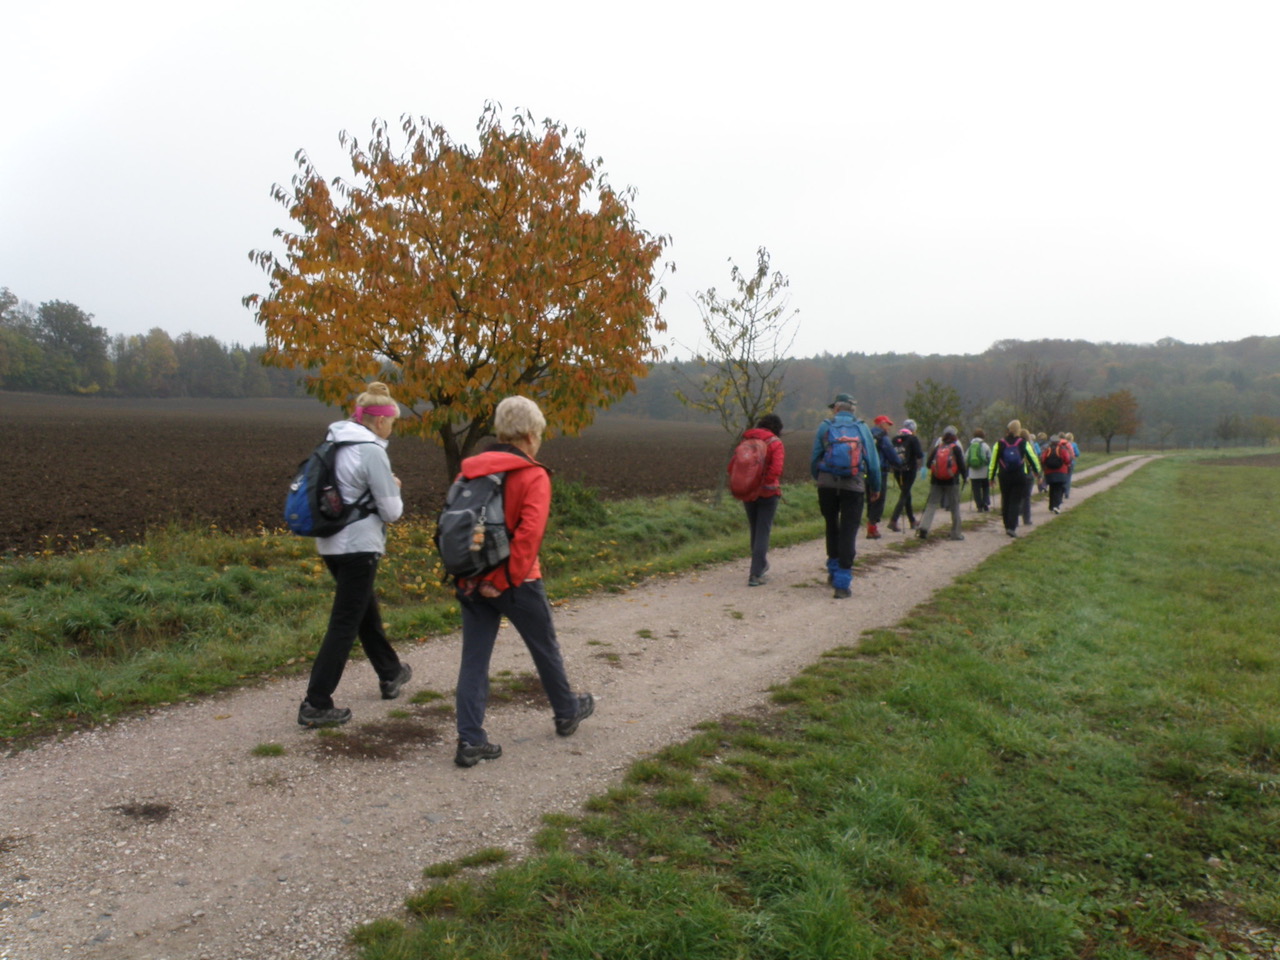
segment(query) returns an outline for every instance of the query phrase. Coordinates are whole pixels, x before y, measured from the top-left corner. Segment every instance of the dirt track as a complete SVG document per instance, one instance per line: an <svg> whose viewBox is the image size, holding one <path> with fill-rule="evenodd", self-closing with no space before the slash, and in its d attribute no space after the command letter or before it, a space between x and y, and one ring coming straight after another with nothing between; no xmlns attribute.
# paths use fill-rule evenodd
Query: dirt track
<svg viewBox="0 0 1280 960"><path fill-rule="evenodd" d="M745 562L723 565L683 578L651 581L628 593L559 606L557 620L571 681L598 696L597 712L571 740L554 737L548 709L515 704L490 710L489 733L506 750L502 758L467 771L454 767L451 719L420 708L407 738L375 725L403 703L382 702L367 662L352 664L337 697L355 711L348 741L367 750L325 750L325 739L294 724L303 682L294 679L170 708L0 761L0 959L43 960L58 956L103 960L346 958L345 935L353 924L398 912L403 897L419 885L422 867L489 845L522 850L545 812L573 809L611 784L634 759L687 735L701 721L766 702L768 686L788 678L837 643L853 641L866 629L895 624L936 590L1001 548L1016 548L993 513L961 542L940 540L856 572L853 601L832 600L816 542L772 552L771 584L748 589ZM458 636L404 651L416 674L408 695L423 687L450 692L458 656ZM1134 458L1095 483L1081 470L1067 510L1113 486L1146 461ZM529 672L529 660L513 631L502 631L493 671ZM895 534L859 544L860 556L885 554ZM283 743L284 756L253 756L255 745ZM1038 500L1032 537L1054 519Z"/></svg>

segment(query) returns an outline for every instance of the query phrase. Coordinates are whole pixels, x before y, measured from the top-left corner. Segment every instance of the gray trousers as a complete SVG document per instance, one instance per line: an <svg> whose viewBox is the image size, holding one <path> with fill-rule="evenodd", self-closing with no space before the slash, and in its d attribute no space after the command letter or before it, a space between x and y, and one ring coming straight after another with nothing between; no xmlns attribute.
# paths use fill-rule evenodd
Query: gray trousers
<svg viewBox="0 0 1280 960"><path fill-rule="evenodd" d="M459 597L462 617L462 651L455 698L458 738L472 744L488 743L483 725L489 692L489 666L501 619L505 616L517 630L530 653L542 685L557 718L567 719L576 716L578 705L567 678L543 581L525 581L492 599L473 594Z"/></svg>
<svg viewBox="0 0 1280 960"><path fill-rule="evenodd" d="M950 510L952 517L952 528L951 535L954 537L962 535L962 525L960 508L961 502L961 485L957 484L932 484L920 525L921 531L929 531L933 517L938 508Z"/></svg>

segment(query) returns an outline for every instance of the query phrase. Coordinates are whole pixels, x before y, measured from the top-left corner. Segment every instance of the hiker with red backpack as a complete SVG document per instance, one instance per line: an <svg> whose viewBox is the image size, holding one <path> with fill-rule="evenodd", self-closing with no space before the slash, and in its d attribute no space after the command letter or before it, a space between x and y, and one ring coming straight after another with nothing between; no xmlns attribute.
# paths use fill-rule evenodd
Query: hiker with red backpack
<svg viewBox="0 0 1280 960"><path fill-rule="evenodd" d="M786 452L780 438L783 426L781 419L771 412L758 419L756 426L745 431L727 467L730 491L735 498L743 502L749 525L751 552L748 586L754 587L766 584L769 565L767 557L773 522L781 496L781 480Z"/></svg>
<svg viewBox="0 0 1280 960"><path fill-rule="evenodd" d="M940 441L928 454L926 465L930 478L930 491L917 534L920 539L927 539L934 514L939 507L950 510L952 519L951 541L963 540L960 509L963 486L968 478L968 468L965 453L958 440L958 430L953 426L946 426Z"/></svg>
<svg viewBox="0 0 1280 960"><path fill-rule="evenodd" d="M811 474L817 482L819 506L826 524L826 539L828 582L834 589L834 599L845 599L851 596L852 569L856 553L856 540L866 498L877 499L882 495L880 462L874 439L866 423L855 416L856 402L849 394L840 393L830 405L833 415L821 423L816 431L811 457Z"/></svg>
<svg viewBox="0 0 1280 960"><path fill-rule="evenodd" d="M1053 435L1043 453L1042 460L1044 476L1049 492L1049 508L1051 513L1059 514L1070 477L1074 455L1071 442L1059 435Z"/></svg>

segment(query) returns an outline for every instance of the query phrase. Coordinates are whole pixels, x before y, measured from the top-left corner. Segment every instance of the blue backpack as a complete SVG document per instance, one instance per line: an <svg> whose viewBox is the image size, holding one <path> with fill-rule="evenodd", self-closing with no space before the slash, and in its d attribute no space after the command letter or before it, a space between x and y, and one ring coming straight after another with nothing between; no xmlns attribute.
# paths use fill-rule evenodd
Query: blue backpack
<svg viewBox="0 0 1280 960"><path fill-rule="evenodd" d="M828 429L824 442L824 451L819 463L819 469L838 477L852 477L862 472L863 456L863 439L857 422L838 423L833 420L826 421Z"/></svg>
<svg viewBox="0 0 1280 960"><path fill-rule="evenodd" d="M367 490L353 503L345 504L338 487L334 463L338 449L345 446L373 441L335 441L325 440L315 448L309 457L300 465L298 473L289 486L284 507L284 518L290 530L297 535L312 537L328 537L337 533L346 526L369 515L376 510L371 491Z"/></svg>
<svg viewBox="0 0 1280 960"><path fill-rule="evenodd" d="M1022 447L1024 442L1021 438L1011 445L1006 442L1001 441L1001 454L1000 461L1002 470L1022 470L1024 461L1024 455Z"/></svg>

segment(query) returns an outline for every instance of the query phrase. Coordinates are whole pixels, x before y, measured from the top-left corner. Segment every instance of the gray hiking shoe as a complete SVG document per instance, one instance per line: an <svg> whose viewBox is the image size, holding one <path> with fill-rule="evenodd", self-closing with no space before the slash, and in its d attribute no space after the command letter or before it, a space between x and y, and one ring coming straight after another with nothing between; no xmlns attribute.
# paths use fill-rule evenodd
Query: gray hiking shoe
<svg viewBox="0 0 1280 960"><path fill-rule="evenodd" d="M351 718L352 714L350 708L339 708L317 709L304 700L300 705L297 720L299 725L310 728L341 725L347 723Z"/></svg>
<svg viewBox="0 0 1280 960"><path fill-rule="evenodd" d="M385 700L393 700L399 696L402 688L412 678L412 670L409 664L402 662L397 676L392 681L380 681L381 698Z"/></svg>
<svg viewBox="0 0 1280 960"><path fill-rule="evenodd" d="M555 730L559 736L568 737L576 731L581 721L592 715L594 708L594 699L591 693L586 693L577 695L577 712L573 718L555 718Z"/></svg>
<svg viewBox="0 0 1280 960"><path fill-rule="evenodd" d="M502 754L502 746L492 743L472 744L459 739L455 755L455 765L466 768L473 767L482 760L490 760L499 758Z"/></svg>

